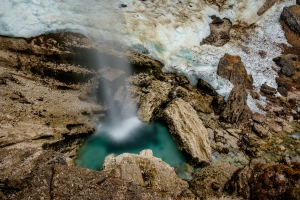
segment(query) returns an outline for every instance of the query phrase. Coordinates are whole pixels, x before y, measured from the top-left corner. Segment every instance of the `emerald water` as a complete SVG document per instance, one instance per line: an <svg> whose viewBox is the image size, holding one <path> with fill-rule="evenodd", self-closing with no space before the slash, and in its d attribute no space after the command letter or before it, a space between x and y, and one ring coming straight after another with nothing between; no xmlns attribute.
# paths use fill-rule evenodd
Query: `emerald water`
<svg viewBox="0 0 300 200"><path fill-rule="evenodd" d="M161 123L157 122L150 124L145 124L139 121L137 117L126 119L117 123L100 125L95 133L89 138L86 141L79 150L78 157L74 162L78 166L98 170L102 167L105 157L110 154L118 155L124 153L133 153L137 154L144 149L151 149L155 157L161 158L164 161L173 167L179 167L186 161L184 157L178 149L166 126Z"/></svg>

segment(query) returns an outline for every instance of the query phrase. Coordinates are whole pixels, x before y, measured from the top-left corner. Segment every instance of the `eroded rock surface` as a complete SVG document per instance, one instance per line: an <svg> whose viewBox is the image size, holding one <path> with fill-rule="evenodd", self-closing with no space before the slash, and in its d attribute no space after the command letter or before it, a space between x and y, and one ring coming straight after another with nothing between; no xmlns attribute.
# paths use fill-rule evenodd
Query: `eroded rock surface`
<svg viewBox="0 0 300 200"><path fill-rule="evenodd" d="M108 172L114 171L121 178L128 181L131 181L137 185L153 189L155 191L159 191L167 194L175 198L183 193L188 193L188 183L178 178L175 173L174 169L160 159L153 157L151 150L144 150L138 155L125 153L115 157L113 155L106 157L103 166L103 170Z"/></svg>
<svg viewBox="0 0 300 200"><path fill-rule="evenodd" d="M246 199L299 199L300 195L299 190L300 192L299 180L300 182L299 174L300 172L299 163L296 163L289 165L278 164L274 165L264 164L260 162L256 162L249 167L245 167L244 169L240 169L235 172L230 181L228 181L224 189L231 194L236 193Z"/></svg>
<svg viewBox="0 0 300 200"><path fill-rule="evenodd" d="M211 149L206 128L204 127L202 122L197 115L196 111L187 103L181 99L177 98L167 106L167 107L164 111L164 118L172 135L176 142L179 148L183 153L189 157L191 163L196 164L209 164L211 160Z"/></svg>
<svg viewBox="0 0 300 200"><path fill-rule="evenodd" d="M227 163L216 163L216 164L204 168L197 172L193 180L189 182L190 186L190 190L198 197L201 199L212 199L213 197L217 198L221 198L223 195L223 189L226 183L231 177L234 172L238 169L236 166L231 165Z"/></svg>

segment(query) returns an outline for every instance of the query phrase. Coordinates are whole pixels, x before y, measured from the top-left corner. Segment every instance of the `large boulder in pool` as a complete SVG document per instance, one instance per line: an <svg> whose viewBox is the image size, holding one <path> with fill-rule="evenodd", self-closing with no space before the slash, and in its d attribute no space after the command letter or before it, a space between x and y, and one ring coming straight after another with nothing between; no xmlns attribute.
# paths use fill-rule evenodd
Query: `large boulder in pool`
<svg viewBox="0 0 300 200"><path fill-rule="evenodd" d="M164 193L169 196L173 198L178 198L181 196L194 196L188 189L188 183L178 178L174 170L171 166L164 162L159 158L154 157L151 150L143 150L139 155L126 153L120 155L116 157L114 155L110 155L106 157L103 165L103 171L108 172L112 172L118 177L124 180L130 181L137 185L151 189L160 193Z"/></svg>
<svg viewBox="0 0 300 200"><path fill-rule="evenodd" d="M196 165L200 164L208 165L211 161L211 150L210 143L208 137L208 133L197 113L190 104L179 98L177 98L168 105L164 111L163 117L167 124L170 132L175 140L180 151L188 157L190 163Z"/></svg>

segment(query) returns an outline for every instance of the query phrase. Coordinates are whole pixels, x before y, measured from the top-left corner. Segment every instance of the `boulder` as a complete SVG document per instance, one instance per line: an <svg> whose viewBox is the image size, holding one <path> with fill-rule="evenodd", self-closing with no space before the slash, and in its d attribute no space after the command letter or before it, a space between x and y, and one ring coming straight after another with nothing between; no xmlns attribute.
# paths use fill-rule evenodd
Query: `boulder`
<svg viewBox="0 0 300 200"><path fill-rule="evenodd" d="M298 56L297 55L289 54L285 54L287 55L282 55L275 58L273 60L280 68L281 66L281 71L285 76L290 77L294 75L297 68L299 68L300 64L298 60Z"/></svg>
<svg viewBox="0 0 300 200"><path fill-rule="evenodd" d="M103 166L103 170L106 172L110 172L114 171L121 179L132 182L137 185L148 188L161 193L165 193L175 198L181 195L181 193L188 189L188 183L178 178L173 168L159 158L154 157L151 150L143 150L139 155L126 153L120 155L116 157L112 155L106 157Z"/></svg>
<svg viewBox="0 0 300 200"><path fill-rule="evenodd" d="M239 56L235 56L227 54L225 54L220 60L218 65L217 74L222 77L230 81L232 84L237 85L242 85L249 89L251 89L252 86L251 77L249 76L248 75L245 67Z"/></svg>
<svg viewBox="0 0 300 200"><path fill-rule="evenodd" d="M215 164L211 166L206 167L202 169L195 174L193 180L189 181L190 189L195 195L201 199L212 199L213 197L218 198L219 198L224 195L223 190L226 183L232 176L232 174L239 168L231 164L221 162Z"/></svg>
<svg viewBox="0 0 300 200"><path fill-rule="evenodd" d="M281 16L281 18L289 28L297 34L300 35L300 6L298 5L291 5L293 6L285 7L283 10Z"/></svg>
<svg viewBox="0 0 300 200"><path fill-rule="evenodd" d="M225 187L225 191L232 195L235 194L242 196L245 199L249 199L253 200L258 199L299 199L300 197L299 189L300 181L300 167L299 163L294 163L290 165L276 164L265 164L258 162L253 164L249 167L245 167L244 169L240 169L235 172L230 180L226 183Z"/></svg>
<svg viewBox="0 0 300 200"><path fill-rule="evenodd" d="M212 23L210 24L210 28L211 34L206 38L202 41L200 45L207 44L219 47L225 45L230 39L230 29L231 31L232 24L230 20L225 18L224 19L220 19L219 17L214 16L210 17L213 19Z"/></svg>
<svg viewBox="0 0 300 200"><path fill-rule="evenodd" d="M247 105L246 101L247 99L247 93L243 86L244 85L236 85L232 90L226 104L224 109L221 115L221 118L227 122L232 123L238 122L240 118L241 115L245 109Z"/></svg>
<svg viewBox="0 0 300 200"><path fill-rule="evenodd" d="M163 113L163 118L167 124L170 132L171 133L179 148L189 159L189 162L193 164L209 164L211 160L211 149L207 131L198 115L191 105L179 98L176 98L167 106Z"/></svg>
<svg viewBox="0 0 300 200"><path fill-rule="evenodd" d="M52 199L56 200L65 199L113 199L117 200L130 199L139 199L143 200L154 199L173 199L170 195L159 191L155 191L150 188L143 187L133 182L125 180L120 178L120 174L117 173L118 169L110 173L102 171L95 171L87 169L70 166L55 166L53 170L54 172L52 184Z"/></svg>
<svg viewBox="0 0 300 200"><path fill-rule="evenodd" d="M277 91L276 89L272 87L267 85L268 84L263 84L261 87L260 91L266 95L274 95L278 92Z"/></svg>

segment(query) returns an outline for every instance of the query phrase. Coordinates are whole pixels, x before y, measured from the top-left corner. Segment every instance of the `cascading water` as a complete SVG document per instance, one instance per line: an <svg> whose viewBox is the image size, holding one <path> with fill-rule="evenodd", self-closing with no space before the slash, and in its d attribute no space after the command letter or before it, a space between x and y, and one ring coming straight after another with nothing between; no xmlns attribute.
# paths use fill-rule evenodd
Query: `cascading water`
<svg viewBox="0 0 300 200"><path fill-rule="evenodd" d="M105 120L101 122L96 131L85 143L78 152L78 157L75 163L76 165L93 169L100 169L106 156L110 154L137 153L145 149L151 149L156 157L160 158L174 167L179 167L185 162L185 158L178 149L173 139L165 126L161 123L143 124L138 118L132 106L126 104L131 101L126 98L131 98L126 93L126 78L132 74L131 66L125 61L114 57L101 54L98 56L99 74L99 84L97 90L97 98L100 104L105 106L107 109ZM123 51L119 36L112 33L108 42L120 53ZM109 29L114 30L116 25L112 23ZM119 29L123 27L118 23Z"/></svg>

